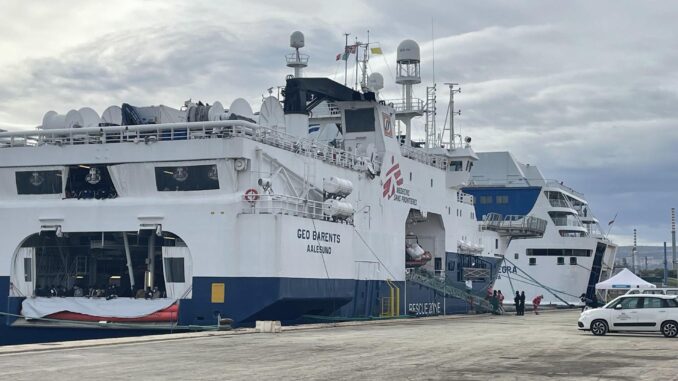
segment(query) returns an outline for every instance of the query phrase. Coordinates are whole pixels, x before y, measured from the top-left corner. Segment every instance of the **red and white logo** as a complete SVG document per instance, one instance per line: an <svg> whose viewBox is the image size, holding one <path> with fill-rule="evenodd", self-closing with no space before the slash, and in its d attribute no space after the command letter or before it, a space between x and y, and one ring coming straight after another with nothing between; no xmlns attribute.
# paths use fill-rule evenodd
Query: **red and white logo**
<svg viewBox="0 0 678 381"><path fill-rule="evenodd" d="M396 186L403 186L403 180L399 164L395 162L394 156L391 157L392 166L386 173L386 178L383 187L383 197L390 199L395 195L396 191Z"/></svg>

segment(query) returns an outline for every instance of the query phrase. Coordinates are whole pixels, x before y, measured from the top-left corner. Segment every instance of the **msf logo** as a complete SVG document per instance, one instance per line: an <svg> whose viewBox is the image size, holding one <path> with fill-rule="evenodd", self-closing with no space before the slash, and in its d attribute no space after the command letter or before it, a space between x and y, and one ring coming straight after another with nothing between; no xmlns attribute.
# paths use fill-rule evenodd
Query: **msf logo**
<svg viewBox="0 0 678 381"><path fill-rule="evenodd" d="M385 181L383 187L383 197L390 199L395 195L396 191L396 186L402 186L403 182L402 176L399 164L395 162L393 155L391 159L392 166L387 172Z"/></svg>

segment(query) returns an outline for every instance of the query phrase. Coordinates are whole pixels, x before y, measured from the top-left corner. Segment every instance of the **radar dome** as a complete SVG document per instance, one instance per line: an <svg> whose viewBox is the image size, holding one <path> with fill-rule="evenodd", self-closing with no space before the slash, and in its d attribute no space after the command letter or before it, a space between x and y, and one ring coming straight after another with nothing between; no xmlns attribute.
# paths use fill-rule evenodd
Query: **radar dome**
<svg viewBox="0 0 678 381"><path fill-rule="evenodd" d="M406 61L420 62L420 49L418 44L413 40L408 39L403 41L398 45L397 52L397 62Z"/></svg>
<svg viewBox="0 0 678 381"><path fill-rule="evenodd" d="M384 80L383 76L379 73L376 73L376 72L369 75L367 83L367 86L371 91L376 92L384 88Z"/></svg>
<svg viewBox="0 0 678 381"><path fill-rule="evenodd" d="M290 46L293 48L300 48L304 47L305 44L304 37L303 33L299 31L296 31L291 34L290 39Z"/></svg>

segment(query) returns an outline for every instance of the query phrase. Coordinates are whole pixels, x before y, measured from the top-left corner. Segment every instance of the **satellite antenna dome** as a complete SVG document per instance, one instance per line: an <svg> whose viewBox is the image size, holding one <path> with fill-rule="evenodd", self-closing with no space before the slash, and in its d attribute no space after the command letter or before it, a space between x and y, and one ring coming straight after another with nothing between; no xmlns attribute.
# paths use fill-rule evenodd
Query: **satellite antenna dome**
<svg viewBox="0 0 678 381"><path fill-rule="evenodd" d="M403 41L398 45L397 52L397 62L405 62L409 61L414 62L420 62L420 49L418 44L413 40L408 39Z"/></svg>
<svg viewBox="0 0 678 381"><path fill-rule="evenodd" d="M66 114L65 123L65 128L80 128L84 126L84 120L81 114L76 110L71 110Z"/></svg>
<svg viewBox="0 0 678 381"><path fill-rule="evenodd" d="M83 120L83 124L82 127L98 127L101 122L101 119L96 111L89 107L83 107L78 110Z"/></svg>
<svg viewBox="0 0 678 381"><path fill-rule="evenodd" d="M122 111L120 107L115 105L112 105L105 110L102 114L101 118L102 122L105 126L118 125L122 125Z"/></svg>
<svg viewBox="0 0 678 381"><path fill-rule="evenodd" d="M382 75L379 73L375 72L371 74L368 76L367 86L371 91L376 92L384 88L384 79Z"/></svg>
<svg viewBox="0 0 678 381"><path fill-rule="evenodd" d="M293 48L300 48L304 47L305 43L304 37L303 33L299 31L296 31L291 34L290 39L290 46Z"/></svg>

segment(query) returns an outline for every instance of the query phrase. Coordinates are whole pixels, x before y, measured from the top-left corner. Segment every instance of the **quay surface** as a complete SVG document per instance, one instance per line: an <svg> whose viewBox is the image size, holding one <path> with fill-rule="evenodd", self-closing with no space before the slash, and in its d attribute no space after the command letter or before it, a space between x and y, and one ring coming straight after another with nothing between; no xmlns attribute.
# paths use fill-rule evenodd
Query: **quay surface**
<svg viewBox="0 0 678 381"><path fill-rule="evenodd" d="M346 324L333 327L325 325L286 329L278 334L250 333L254 330L171 335L148 337L0 347L0 367L3 379L20 380L134 379L153 380L253 380L258 379L321 380L415 380L540 380L544 379L581 380L678 380L678 339L667 339L657 334L613 334L600 338L576 329L578 311L547 311L537 316L461 316Z"/></svg>

